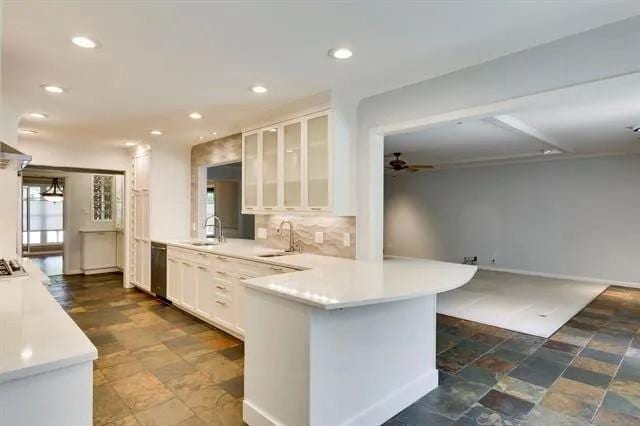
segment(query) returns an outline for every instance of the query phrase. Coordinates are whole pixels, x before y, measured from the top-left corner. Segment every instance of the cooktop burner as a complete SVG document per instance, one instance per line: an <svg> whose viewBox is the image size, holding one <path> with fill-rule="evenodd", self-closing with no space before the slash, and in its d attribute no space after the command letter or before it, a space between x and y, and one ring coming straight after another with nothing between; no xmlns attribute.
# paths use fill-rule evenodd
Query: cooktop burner
<svg viewBox="0 0 640 426"><path fill-rule="evenodd" d="M18 261L14 259L4 259L0 258L0 278L6 278L22 276L27 275L26 271L22 267Z"/></svg>

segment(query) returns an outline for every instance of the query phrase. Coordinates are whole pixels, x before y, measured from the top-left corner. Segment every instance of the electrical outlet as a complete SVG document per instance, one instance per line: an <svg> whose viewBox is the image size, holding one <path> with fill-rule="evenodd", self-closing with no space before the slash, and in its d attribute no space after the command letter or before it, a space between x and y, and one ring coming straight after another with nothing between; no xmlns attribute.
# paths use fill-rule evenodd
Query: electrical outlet
<svg viewBox="0 0 640 426"><path fill-rule="evenodd" d="M257 230L257 238L262 239L266 239L267 237L267 229L265 228L259 227Z"/></svg>
<svg viewBox="0 0 640 426"><path fill-rule="evenodd" d="M351 240L350 233L348 232L344 232L343 235L343 245L346 247L350 247L351 245Z"/></svg>
<svg viewBox="0 0 640 426"><path fill-rule="evenodd" d="M320 244L323 243L323 232L321 231L317 232L315 232L315 242Z"/></svg>

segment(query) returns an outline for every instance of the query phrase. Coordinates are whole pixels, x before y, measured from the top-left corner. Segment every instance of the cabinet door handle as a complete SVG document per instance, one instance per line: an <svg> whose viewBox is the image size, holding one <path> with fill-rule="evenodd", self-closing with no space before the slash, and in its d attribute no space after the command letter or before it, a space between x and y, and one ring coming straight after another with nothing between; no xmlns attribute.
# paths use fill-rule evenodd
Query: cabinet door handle
<svg viewBox="0 0 640 426"><path fill-rule="evenodd" d="M217 303L221 305L226 305L226 303L218 300L216 300L216 304Z"/></svg>
<svg viewBox="0 0 640 426"><path fill-rule="evenodd" d="M220 275L227 276L229 275L227 272L223 271L218 271L216 272Z"/></svg>
<svg viewBox="0 0 640 426"><path fill-rule="evenodd" d="M203 257L208 255L206 253L198 252L198 255L203 256Z"/></svg>
<svg viewBox="0 0 640 426"><path fill-rule="evenodd" d="M311 210L315 211L319 211L322 209L318 207L311 207Z"/></svg>
<svg viewBox="0 0 640 426"><path fill-rule="evenodd" d="M217 256L217 259L223 261L229 260L228 259L228 258L221 256Z"/></svg>
<svg viewBox="0 0 640 426"><path fill-rule="evenodd" d="M227 289L226 288L225 286L220 285L216 285L217 288L223 290Z"/></svg>
<svg viewBox="0 0 640 426"><path fill-rule="evenodd" d="M207 271L206 270L208 269L206 267L202 266L198 266L199 269Z"/></svg>
<svg viewBox="0 0 640 426"><path fill-rule="evenodd" d="M271 270L280 272L283 271L284 271L284 269L279 267L270 267Z"/></svg>

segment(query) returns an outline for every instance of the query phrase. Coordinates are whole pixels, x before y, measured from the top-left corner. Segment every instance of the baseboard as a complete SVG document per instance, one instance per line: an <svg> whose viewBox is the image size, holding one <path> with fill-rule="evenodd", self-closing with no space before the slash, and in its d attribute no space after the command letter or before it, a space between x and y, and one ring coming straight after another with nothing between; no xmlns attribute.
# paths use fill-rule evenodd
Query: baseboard
<svg viewBox="0 0 640 426"><path fill-rule="evenodd" d="M438 386L438 371L435 369L406 384L400 388L395 390L382 399L348 419L340 422L339 425L367 425L382 424L427 394ZM273 417L261 410L245 398L243 402L243 418L244 422L251 426L274 426L283 424L274 419Z"/></svg>
<svg viewBox="0 0 640 426"><path fill-rule="evenodd" d="M112 272L119 272L120 270L119 268L115 267L109 267L107 268L101 268L97 269L85 270L83 271L85 275L89 275L105 273Z"/></svg>
<svg viewBox="0 0 640 426"><path fill-rule="evenodd" d="M367 425L382 424L387 421L434 389L438 386L438 370L434 369L388 394L386 397L378 401L369 407L342 423L340 424L349 425Z"/></svg>
<svg viewBox="0 0 640 426"><path fill-rule="evenodd" d="M84 271L81 269L74 269L67 271L63 271L63 274L66 275L75 275L84 274Z"/></svg>
<svg viewBox="0 0 640 426"><path fill-rule="evenodd" d="M243 421L251 426L272 426L281 425L282 423L276 421L267 414L262 411L245 398L243 401Z"/></svg>
<svg viewBox="0 0 640 426"><path fill-rule="evenodd" d="M515 269L495 267L491 266L479 265L478 268L482 270L511 273L525 275L535 276L558 279L590 282L634 288L640 288L640 283L629 282L605 279L601 278L588 277L568 275L560 274L548 273Z"/></svg>

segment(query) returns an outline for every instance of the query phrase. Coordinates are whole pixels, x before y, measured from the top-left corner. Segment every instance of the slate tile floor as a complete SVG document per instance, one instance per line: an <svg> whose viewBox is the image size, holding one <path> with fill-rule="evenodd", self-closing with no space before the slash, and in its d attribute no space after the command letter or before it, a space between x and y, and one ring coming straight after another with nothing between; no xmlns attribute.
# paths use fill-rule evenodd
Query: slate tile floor
<svg viewBox="0 0 640 426"><path fill-rule="evenodd" d="M94 425L242 425L243 365L243 347L242 342L179 311L163 304L141 291L122 288L122 274L102 274L85 277L80 275L51 277L52 283L48 289L98 348L99 357L94 364Z"/></svg>
<svg viewBox="0 0 640 426"><path fill-rule="evenodd" d="M640 425L640 290L617 287L610 287L548 339L523 334L451 317L439 316L437 323L437 364L440 371L440 386L389 421L386 425L589 425Z"/></svg>
<svg viewBox="0 0 640 426"><path fill-rule="evenodd" d="M640 290L610 287L548 340L451 317L439 316L437 327L437 362L441 377L440 386L386 423L390 426L405 425L640 425ZM244 347L240 341L152 298L141 291L122 289L120 273L89 276L52 276L51 292L98 348L99 356L94 369L94 425L241 425Z"/></svg>

